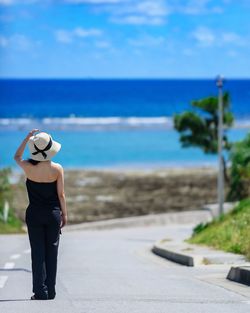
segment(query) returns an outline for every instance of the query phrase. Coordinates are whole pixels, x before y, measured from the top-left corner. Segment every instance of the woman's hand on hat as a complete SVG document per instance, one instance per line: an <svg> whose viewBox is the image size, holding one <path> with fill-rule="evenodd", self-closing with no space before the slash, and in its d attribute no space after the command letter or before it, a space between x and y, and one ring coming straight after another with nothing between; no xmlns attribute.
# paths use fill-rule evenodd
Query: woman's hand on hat
<svg viewBox="0 0 250 313"><path fill-rule="evenodd" d="M38 132L40 130L38 129L35 129L31 130L28 134L26 138L28 139L34 135L34 133Z"/></svg>

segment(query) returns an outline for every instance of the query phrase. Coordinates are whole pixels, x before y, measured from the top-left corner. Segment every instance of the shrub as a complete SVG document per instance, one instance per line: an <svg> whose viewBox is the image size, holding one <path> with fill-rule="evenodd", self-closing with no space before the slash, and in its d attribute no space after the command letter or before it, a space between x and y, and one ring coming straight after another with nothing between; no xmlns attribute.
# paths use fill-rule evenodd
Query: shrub
<svg viewBox="0 0 250 313"><path fill-rule="evenodd" d="M246 198L250 196L250 134L248 134L245 139L241 141L234 144L231 150L230 157L231 162L230 175L230 188L228 196L228 200L232 201Z"/></svg>
<svg viewBox="0 0 250 313"><path fill-rule="evenodd" d="M11 186L9 180L9 176L11 172L10 168L5 168L0 170L0 217L2 214L5 201L8 201L9 203L12 201L12 197Z"/></svg>

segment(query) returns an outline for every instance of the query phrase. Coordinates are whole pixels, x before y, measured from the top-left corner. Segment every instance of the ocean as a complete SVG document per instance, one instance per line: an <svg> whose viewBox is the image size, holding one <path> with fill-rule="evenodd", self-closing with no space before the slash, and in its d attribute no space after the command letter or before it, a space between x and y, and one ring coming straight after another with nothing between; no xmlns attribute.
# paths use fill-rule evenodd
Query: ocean
<svg viewBox="0 0 250 313"><path fill-rule="evenodd" d="M190 102L204 97L217 95L217 89L215 80L155 80L146 79L142 80L117 79L113 80L27 80L1 79L0 84L0 134L1 138L0 155L0 167L9 166L14 167L13 154L22 139L30 129L35 128L49 132L58 141L62 143L62 150L54 159L68 168L84 168L137 167L148 168L166 166L189 166L216 165L217 159L215 155L205 155L197 148L182 149L180 145L178 133L173 129L172 118L174 114L190 109ZM250 80L229 80L225 82L224 91L229 91L231 98L231 108L235 116L236 121L233 129L228 132L231 140L236 141L242 139L250 130ZM25 157L29 156L26 150Z"/></svg>

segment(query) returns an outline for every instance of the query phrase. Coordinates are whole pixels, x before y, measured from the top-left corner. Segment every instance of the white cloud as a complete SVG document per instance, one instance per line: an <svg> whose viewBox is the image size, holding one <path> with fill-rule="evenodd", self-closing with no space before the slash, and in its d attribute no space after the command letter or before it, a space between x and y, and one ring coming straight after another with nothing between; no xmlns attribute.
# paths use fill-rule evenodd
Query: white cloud
<svg viewBox="0 0 250 313"><path fill-rule="evenodd" d="M209 28L203 27L198 27L192 34L192 35L197 41L200 45L207 46L211 46L215 41L215 36L213 32Z"/></svg>
<svg viewBox="0 0 250 313"><path fill-rule="evenodd" d="M24 4L29 4L38 2L45 3L55 3L60 4L60 2L64 3L75 4L94 4L92 5L99 4L115 4L123 2L127 2L129 0L63 0L59 1L53 0L42 0L44 1L38 0L0 0L0 6L1 4L5 5Z"/></svg>
<svg viewBox="0 0 250 313"><path fill-rule="evenodd" d="M0 5L9 5L13 4L13 0L0 0Z"/></svg>
<svg viewBox="0 0 250 313"><path fill-rule="evenodd" d="M63 43L67 44L72 42L72 34L68 31L62 30L59 30L55 31L55 36L57 41Z"/></svg>
<svg viewBox="0 0 250 313"><path fill-rule="evenodd" d="M239 46L243 46L247 45L247 40L245 39L241 36L236 33L232 32L228 32L220 30L213 30L206 27L201 26L194 30L191 35L201 46L221 46L230 45Z"/></svg>
<svg viewBox="0 0 250 313"><path fill-rule="evenodd" d="M89 4L87 3L92 4L110 4L123 2L123 0L65 0L66 3L79 4Z"/></svg>
<svg viewBox="0 0 250 313"><path fill-rule="evenodd" d="M4 47L3 48L7 46L8 44L8 39L6 37L2 36L0 36L0 47Z"/></svg>
<svg viewBox="0 0 250 313"><path fill-rule="evenodd" d="M92 28L93 29L84 29L80 27L76 28L72 31L73 35L80 37L89 37L98 36L102 34L102 31L101 30Z"/></svg>
<svg viewBox="0 0 250 313"><path fill-rule="evenodd" d="M110 20L115 23L129 24L140 25L161 25L166 22L166 18L170 15L177 14L192 15L205 14L209 13L211 14L224 12L223 11L222 7L213 5L212 0L189 0L185 1L179 0L133 0L117 0L117 3L109 4L103 6L99 6L96 12L101 12L105 11L111 15Z"/></svg>
<svg viewBox="0 0 250 313"><path fill-rule="evenodd" d="M128 43L133 46L135 47L139 47L150 46L150 47L155 46L159 46L165 43L165 38L162 36L155 36L157 37L151 36L145 36L145 37L133 39L128 39Z"/></svg>
<svg viewBox="0 0 250 313"><path fill-rule="evenodd" d="M41 2L40 0L0 0L0 5L15 5L19 4L24 5L32 4L40 1ZM49 2L54 0L44 0L43 3L45 2Z"/></svg>
<svg viewBox="0 0 250 313"><path fill-rule="evenodd" d="M17 50L26 51L41 43L39 41L35 42L31 40L26 36L22 34L15 34L13 35L8 37L0 36L0 47L5 48L12 48Z"/></svg>
<svg viewBox="0 0 250 313"><path fill-rule="evenodd" d="M99 48L103 49L107 49L111 47L111 44L107 41L96 41L95 44L96 47Z"/></svg>
<svg viewBox="0 0 250 313"><path fill-rule="evenodd" d="M114 14L113 15L126 17L127 16L158 17L163 17L169 14L169 10L166 4L163 0L149 0L145 1L134 1L132 2L130 1L118 7L116 5L116 9L112 12Z"/></svg>
<svg viewBox="0 0 250 313"><path fill-rule="evenodd" d="M165 23L165 21L163 18L159 17L152 17L136 15L128 15L130 16L112 18L111 21L115 23L121 24L140 25L161 25Z"/></svg>
<svg viewBox="0 0 250 313"><path fill-rule="evenodd" d="M166 16L169 12L166 5L163 1L154 1L150 0L152 1L142 1L135 6L133 10L134 11L137 13L146 14L144 15L153 16Z"/></svg>
<svg viewBox="0 0 250 313"><path fill-rule="evenodd" d="M212 0L188 0L184 5L183 1L181 4L172 5L175 9L175 11L180 12L186 14L199 14L204 12L205 11L206 11L208 3Z"/></svg>
<svg viewBox="0 0 250 313"><path fill-rule="evenodd" d="M97 12L101 12L105 11L111 14L112 18L122 14L124 18L126 14L127 15L132 16L132 15L161 16L163 17L168 15L177 13L190 15L194 15L212 13L223 13L223 3L221 6L215 5L213 0L149 0L63 0L68 3L77 4L86 4L93 5Z"/></svg>
<svg viewBox="0 0 250 313"><path fill-rule="evenodd" d="M80 27L78 27L70 31L61 29L62 30L56 30L55 33L55 37L57 41L62 43L67 44L71 43L77 38L93 37L100 36L102 33L102 31L98 29L93 28L89 29L84 29Z"/></svg>
<svg viewBox="0 0 250 313"><path fill-rule="evenodd" d="M155 16L165 16L173 13L192 14L215 13L221 13L223 10L223 6L227 5L229 2L226 0L222 2L221 6L213 5L213 0L184 0L186 1L178 0L63 0L59 1L53 0L0 0L0 5L7 5L24 4L26 5L34 3L63 3L75 5L85 4L94 6L99 7L113 15L120 14L122 10L124 14L125 12L131 15L136 14L143 14Z"/></svg>
<svg viewBox="0 0 250 313"><path fill-rule="evenodd" d="M168 3L172 13L178 13L188 15L198 15L205 14L222 13L224 9L223 8L223 3L220 7L218 4L214 5L214 1L210 0L189 0L185 1L177 0L169 0Z"/></svg>
<svg viewBox="0 0 250 313"><path fill-rule="evenodd" d="M169 9L166 3L166 1L162 0L117 0L117 3L111 3L104 5L94 6L97 13L104 12L110 15L110 21L115 23L135 25L160 25L164 24L165 17L169 14Z"/></svg>
<svg viewBox="0 0 250 313"><path fill-rule="evenodd" d="M225 32L223 33L222 34L222 41L226 43L230 43L235 44L240 46L244 46L246 43L246 41L239 35L235 33L231 32Z"/></svg>

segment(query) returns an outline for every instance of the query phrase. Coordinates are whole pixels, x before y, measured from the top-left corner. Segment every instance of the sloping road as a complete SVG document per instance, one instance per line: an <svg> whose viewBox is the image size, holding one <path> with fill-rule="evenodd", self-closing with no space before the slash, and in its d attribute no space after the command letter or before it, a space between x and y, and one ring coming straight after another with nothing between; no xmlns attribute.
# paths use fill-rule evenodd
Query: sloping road
<svg viewBox="0 0 250 313"><path fill-rule="evenodd" d="M190 268L172 263L152 254L150 250L156 239L171 237L185 238L191 231L191 225L174 225L170 226L154 226L108 230L63 232L61 238L58 267L57 296L55 300L43 301L30 301L31 289L30 254L27 235L0 236L0 313L121 313L200 313L250 313L250 297L249 288L235 283L227 282L225 277L230 266L203 266L196 268Z"/></svg>

